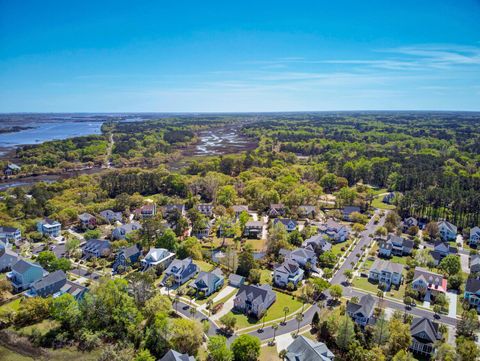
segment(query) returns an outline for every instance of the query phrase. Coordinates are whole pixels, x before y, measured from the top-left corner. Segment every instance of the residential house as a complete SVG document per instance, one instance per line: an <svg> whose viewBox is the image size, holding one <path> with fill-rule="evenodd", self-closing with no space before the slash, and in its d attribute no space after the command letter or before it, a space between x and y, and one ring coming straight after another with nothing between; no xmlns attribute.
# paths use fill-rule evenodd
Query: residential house
<svg viewBox="0 0 480 361"><path fill-rule="evenodd" d="M410 332L412 337L412 343L410 346L410 350L414 353L428 358L434 355L436 347L436 343L441 340L442 336L440 332L438 323L434 322L426 317L416 318L412 321L410 328Z"/></svg>
<svg viewBox="0 0 480 361"><path fill-rule="evenodd" d="M263 230L264 223L261 221L248 221L245 226L244 235L249 238L261 238Z"/></svg>
<svg viewBox="0 0 480 361"><path fill-rule="evenodd" d="M158 361L195 361L195 358L192 356L187 355L189 354L182 354L176 351L171 349Z"/></svg>
<svg viewBox="0 0 480 361"><path fill-rule="evenodd" d="M66 284L67 280L67 276L63 270L58 270L44 276L44 277L34 282L31 286L30 290L26 294L27 296L32 297L38 296L39 297L45 297L53 295L61 290L62 287Z"/></svg>
<svg viewBox="0 0 480 361"><path fill-rule="evenodd" d="M393 203L392 202L395 197L395 193L394 192L390 192L386 194L383 198L383 203L389 204Z"/></svg>
<svg viewBox="0 0 480 361"><path fill-rule="evenodd" d="M115 228L112 232L112 238L115 240L122 240L126 238L126 236L134 231L142 229L141 228L141 224L138 222L133 221L133 222L125 224L122 225Z"/></svg>
<svg viewBox="0 0 480 361"><path fill-rule="evenodd" d="M266 311L276 300L276 295L270 285L244 285L246 284L240 286L240 288L234 300L234 308L242 313L253 316L260 319Z"/></svg>
<svg viewBox="0 0 480 361"><path fill-rule="evenodd" d="M139 208L135 209L134 213L137 219L141 219L150 218L154 217L156 214L156 205L154 202L150 202L146 204L145 204Z"/></svg>
<svg viewBox="0 0 480 361"><path fill-rule="evenodd" d="M123 216L122 217L122 212L115 212L109 209L102 211L99 213L102 218L109 223L114 224L112 223L118 222L122 222Z"/></svg>
<svg viewBox="0 0 480 361"><path fill-rule="evenodd" d="M213 204L207 203L201 203L196 206L197 210L201 213L208 217L211 217L213 214L213 208L214 208Z"/></svg>
<svg viewBox="0 0 480 361"><path fill-rule="evenodd" d="M480 227L476 226L472 228L471 227L469 241L470 246L476 246L480 241Z"/></svg>
<svg viewBox="0 0 480 361"><path fill-rule="evenodd" d="M92 215L88 213L83 213L78 216L81 228L84 229L92 229L96 227L97 223L97 222L96 218Z"/></svg>
<svg viewBox="0 0 480 361"><path fill-rule="evenodd" d="M396 256L402 256L411 255L414 247L414 243L412 240L401 237L393 234L389 234L387 240L379 240L377 241L379 248L378 252L379 256L387 257Z"/></svg>
<svg viewBox="0 0 480 361"><path fill-rule="evenodd" d="M192 278L198 273L199 269L197 265L193 261L190 257L182 260L174 260L168 267L165 271L165 275L162 284L166 286L167 279L171 279L173 283L172 286L179 286L183 284Z"/></svg>
<svg viewBox="0 0 480 361"><path fill-rule="evenodd" d="M1 226L0 229L0 240L4 240L4 243L8 244L8 242L14 243L21 240L21 231L15 227Z"/></svg>
<svg viewBox="0 0 480 361"><path fill-rule="evenodd" d="M328 348L324 343L320 342L316 342L300 334L286 349L285 360L288 361L334 361L335 356Z"/></svg>
<svg viewBox="0 0 480 361"><path fill-rule="evenodd" d="M3 272L11 269L12 266L17 262L18 262L19 258L18 254L17 254L8 248L0 248L0 272Z"/></svg>
<svg viewBox="0 0 480 361"><path fill-rule="evenodd" d="M297 208L297 213L298 217L302 218L311 219L315 219L317 215L317 209L315 206L311 205L302 205Z"/></svg>
<svg viewBox="0 0 480 361"><path fill-rule="evenodd" d="M181 216L185 216L186 214L185 204L169 204L161 208L164 215L165 216L173 214L178 212Z"/></svg>
<svg viewBox="0 0 480 361"><path fill-rule="evenodd" d="M274 284L280 287L286 287L290 282L296 287L301 280L302 280L304 275L304 271L300 267L298 263L290 259L286 259L283 263L279 265L274 268L273 280Z"/></svg>
<svg viewBox="0 0 480 361"><path fill-rule="evenodd" d="M83 257L88 259L89 258L94 257L98 258L105 257L109 256L111 252L111 244L109 240L89 239L86 243L82 248L83 252Z"/></svg>
<svg viewBox="0 0 480 361"><path fill-rule="evenodd" d="M13 163L9 163L4 169L4 175L8 177L9 176L19 173L21 169L21 167Z"/></svg>
<svg viewBox="0 0 480 361"><path fill-rule="evenodd" d="M468 302L471 307L475 307L479 313L480 311L480 279L476 278L469 278L466 283L464 294L464 299Z"/></svg>
<svg viewBox="0 0 480 361"><path fill-rule="evenodd" d="M145 270L151 267L161 267L165 270L175 258L175 253L170 252L166 249L160 248L150 248L148 253L141 262L144 270Z"/></svg>
<svg viewBox="0 0 480 361"><path fill-rule="evenodd" d="M438 222L437 223L439 231L440 237L442 240L447 242L450 241L455 240L457 235L457 227L448 221L443 220Z"/></svg>
<svg viewBox="0 0 480 361"><path fill-rule="evenodd" d="M360 213L361 211L360 207L354 206L345 206L342 211L342 215L343 219L347 221L351 221L351 219L350 217L352 213L356 212Z"/></svg>
<svg viewBox="0 0 480 361"><path fill-rule="evenodd" d="M291 232L295 230L297 227L297 223L295 220L284 218L275 218L273 224L275 225L279 223L283 224L287 232Z"/></svg>
<svg viewBox="0 0 480 361"><path fill-rule="evenodd" d="M312 248L308 247L306 248L298 248L292 251L290 251L285 254L285 259L289 259L294 261L299 264L303 268L305 268L307 264L310 264L310 268L313 270L316 270L317 260L317 254Z"/></svg>
<svg viewBox="0 0 480 361"><path fill-rule="evenodd" d="M317 227L319 234L322 235L334 243L339 243L343 242L347 239L349 234L348 230L346 226L339 223L332 219L328 219L327 222L322 224Z"/></svg>
<svg viewBox="0 0 480 361"><path fill-rule="evenodd" d="M480 273L480 255L476 254L471 256L470 257L469 263L470 269L470 273L473 274Z"/></svg>
<svg viewBox="0 0 480 361"><path fill-rule="evenodd" d="M210 234L212 227L212 222L207 221L202 225L198 225L197 228L193 229L192 231L192 235L199 239L207 238Z"/></svg>
<svg viewBox="0 0 480 361"><path fill-rule="evenodd" d="M311 237L305 240L302 244L302 248L312 251L313 251L317 254L321 254L327 251L330 251L332 247L332 244L325 239L325 235L321 234L317 234L317 235Z"/></svg>
<svg viewBox="0 0 480 361"><path fill-rule="evenodd" d="M403 232L407 232L409 228L416 226L419 227L419 223L417 219L413 217L409 217L405 219L402 221L401 226L403 230Z"/></svg>
<svg viewBox="0 0 480 361"><path fill-rule="evenodd" d="M124 272L126 268L132 265L138 261L140 257L141 253L140 248L136 245L120 249L116 256L115 260L112 267L114 273L120 273Z"/></svg>
<svg viewBox="0 0 480 361"><path fill-rule="evenodd" d="M447 281L442 275L434 273L426 269L420 267L416 267L411 285L412 289L419 292L422 296L424 293L424 300L430 301L431 297L435 297L439 293L446 293L447 287Z"/></svg>
<svg viewBox="0 0 480 361"><path fill-rule="evenodd" d="M439 240L435 242L433 251L430 252L430 253L434 260L435 264L436 265L440 264L441 260L447 256L451 254L457 254L458 252L457 248L455 247L450 246L448 242L444 242L440 240Z"/></svg>
<svg viewBox="0 0 480 361"><path fill-rule="evenodd" d="M37 231L43 235L51 237L56 237L60 236L61 226L61 224L57 221L52 220L48 218L45 218L45 219L38 222L37 225Z"/></svg>
<svg viewBox="0 0 480 361"><path fill-rule="evenodd" d="M242 212L248 212L248 206L246 205L234 205L232 208L236 218L238 218Z"/></svg>
<svg viewBox="0 0 480 361"><path fill-rule="evenodd" d="M364 327L369 324L373 323L373 315L376 303L375 299L371 294L366 294L360 298L359 302L355 303L350 301L347 304L346 312L359 326Z"/></svg>
<svg viewBox="0 0 480 361"><path fill-rule="evenodd" d="M239 288L243 285L245 281L245 277L233 273L231 274L230 274L228 279L229 283L230 286L234 287Z"/></svg>
<svg viewBox="0 0 480 361"><path fill-rule="evenodd" d="M203 294L203 297L207 297L222 288L224 284L224 276L220 268L217 268L211 272L203 272L205 271L200 272L196 280L191 283L191 287L197 291L197 294Z"/></svg>
<svg viewBox="0 0 480 361"><path fill-rule="evenodd" d="M369 272L369 279L373 281L377 281L381 285L385 286L388 291L392 285L398 287L399 287L402 281L403 276L402 275L404 267L403 265L380 259L376 259L372 265Z"/></svg>
<svg viewBox="0 0 480 361"><path fill-rule="evenodd" d="M11 266L11 271L7 274L7 278L11 281L13 288L15 292L20 292L29 289L33 283L43 278L43 277L46 272L40 265L25 261L26 260L20 259L16 263Z"/></svg>
<svg viewBox="0 0 480 361"><path fill-rule="evenodd" d="M284 216L286 214L286 210L284 205L282 204L271 204L267 214L268 214L268 216L273 218L280 217Z"/></svg>

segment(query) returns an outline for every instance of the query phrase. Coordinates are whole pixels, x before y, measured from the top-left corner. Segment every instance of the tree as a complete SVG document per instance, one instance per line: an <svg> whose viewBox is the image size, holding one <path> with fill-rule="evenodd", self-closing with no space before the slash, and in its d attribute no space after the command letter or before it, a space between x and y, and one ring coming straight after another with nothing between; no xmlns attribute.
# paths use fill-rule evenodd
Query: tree
<svg viewBox="0 0 480 361"><path fill-rule="evenodd" d="M155 279L155 274L153 268L145 272L133 272L129 274L127 278L130 292L133 296L137 305L140 307L144 306L146 301L151 298L155 291L155 287L154 283Z"/></svg>
<svg viewBox="0 0 480 361"><path fill-rule="evenodd" d="M216 196L216 202L226 208L231 207L235 202L237 197L237 193L235 189L232 185L226 185L218 189Z"/></svg>
<svg viewBox="0 0 480 361"><path fill-rule="evenodd" d="M65 244L65 248L66 254L70 256L71 255L75 252L74 251L78 249L80 245L80 241L79 239L75 237L70 237L72 238L67 239Z"/></svg>
<svg viewBox="0 0 480 361"><path fill-rule="evenodd" d="M147 320L152 321L157 313L161 313L168 314L172 308L172 302L168 296L158 294L153 297L147 300L144 307L142 311L144 315Z"/></svg>
<svg viewBox="0 0 480 361"><path fill-rule="evenodd" d="M181 259L185 258L190 257L195 260L202 260L203 256L202 255L202 245L196 237L187 237L179 246L177 252L177 256Z"/></svg>
<svg viewBox="0 0 480 361"><path fill-rule="evenodd" d="M377 346L382 346L388 341L389 337L389 331L388 322L385 317L385 312L381 311L375 323L373 330L373 340Z"/></svg>
<svg viewBox="0 0 480 361"><path fill-rule="evenodd" d="M389 332L390 334L388 344L388 353L393 356L402 350L406 351L411 343L410 324L405 324L401 318L394 318L390 321L389 326Z"/></svg>
<svg viewBox="0 0 480 361"><path fill-rule="evenodd" d="M336 284L330 286L329 291L332 298L336 301L341 298L343 294L343 290L341 286Z"/></svg>
<svg viewBox="0 0 480 361"><path fill-rule="evenodd" d="M294 246L301 246L303 239L302 235L298 230L294 230L288 234L288 243L289 243Z"/></svg>
<svg viewBox="0 0 480 361"><path fill-rule="evenodd" d="M366 229L364 225L360 223L355 223L352 227L352 229L357 236Z"/></svg>
<svg viewBox="0 0 480 361"><path fill-rule="evenodd" d="M170 251L175 252L177 248L178 244L178 240L176 235L174 231L171 229L166 229L161 236L157 239L156 246L158 248L164 248Z"/></svg>
<svg viewBox="0 0 480 361"><path fill-rule="evenodd" d="M139 351L134 359L134 361L155 361L155 357L152 356L149 350L144 349Z"/></svg>
<svg viewBox="0 0 480 361"><path fill-rule="evenodd" d="M253 284L257 284L260 283L262 273L260 269L251 269L248 276L248 281Z"/></svg>
<svg viewBox="0 0 480 361"><path fill-rule="evenodd" d="M289 311L289 307L285 306L283 309L284 315L284 319L282 323L285 324L286 322L286 318Z"/></svg>
<svg viewBox="0 0 480 361"><path fill-rule="evenodd" d="M220 318L220 322L225 328L226 332L231 333L235 330L237 319L232 315L228 313L226 314Z"/></svg>
<svg viewBox="0 0 480 361"><path fill-rule="evenodd" d="M478 356L480 351L479 348L473 340L466 338L462 336L456 339L456 352L459 357L459 361L474 361L478 360Z"/></svg>
<svg viewBox="0 0 480 361"><path fill-rule="evenodd" d="M460 257L457 255L450 254L441 260L439 267L441 269L444 271L450 276L454 275L459 273L461 269Z"/></svg>
<svg viewBox="0 0 480 361"><path fill-rule="evenodd" d="M297 313L295 317L295 318L297 322L297 335L298 337L301 322L303 321L304 317L302 313Z"/></svg>
<svg viewBox="0 0 480 361"><path fill-rule="evenodd" d="M312 318L312 322L311 323L312 329L317 330L319 327L320 322L320 318L318 312L315 312Z"/></svg>
<svg viewBox="0 0 480 361"><path fill-rule="evenodd" d="M96 229L92 230L87 230L83 235L84 239L86 240L95 239L99 239L101 236L101 234L100 230Z"/></svg>
<svg viewBox="0 0 480 361"><path fill-rule="evenodd" d="M246 334L244 334L237 337L233 342L231 346L231 350L233 351L235 361L257 361L260 354L260 340L256 337Z"/></svg>
<svg viewBox="0 0 480 361"><path fill-rule="evenodd" d="M5 279L1 279L3 280L0 280L0 301L4 300L7 293L11 293L13 288L12 287L11 282Z"/></svg>
<svg viewBox="0 0 480 361"><path fill-rule="evenodd" d="M439 236L439 230L437 222L432 221L428 223L425 228L425 233L432 239L437 239Z"/></svg>
<svg viewBox="0 0 480 361"><path fill-rule="evenodd" d="M191 355L196 355L199 347L200 347L203 341L203 329L200 322L182 318L173 319L170 332L171 337L170 340L172 347L179 352L183 353L187 353Z"/></svg>
<svg viewBox="0 0 480 361"><path fill-rule="evenodd" d="M246 224L249 220L250 219L250 215L246 211L242 211L239 216L238 219L240 226L241 231L243 235L243 233L245 229Z"/></svg>
<svg viewBox="0 0 480 361"><path fill-rule="evenodd" d="M472 309L468 311L463 311L461 319L457 323L457 335L472 339L477 331L479 330L479 323L477 314L475 309Z"/></svg>
<svg viewBox="0 0 480 361"><path fill-rule="evenodd" d="M72 330L79 320L80 315L80 311L79 306L77 302L71 294L65 293L53 299L51 303L50 309L50 313L53 318L57 321L59 321L62 326L68 330Z"/></svg>
<svg viewBox="0 0 480 361"><path fill-rule="evenodd" d="M254 258L253 251L253 249L251 245L246 245L243 250L240 254L238 258L238 262L237 273L242 276L247 277L249 276L250 270L256 268L256 262Z"/></svg>
<svg viewBox="0 0 480 361"><path fill-rule="evenodd" d="M281 222L277 222L270 228L267 243L267 253L271 255L278 256L280 249L288 247L288 233L285 227Z"/></svg>
<svg viewBox="0 0 480 361"><path fill-rule="evenodd" d="M273 344L275 344L275 338L277 329L278 331L279 325L276 323L275 323L270 327L272 327L273 333L272 345Z"/></svg>
<svg viewBox="0 0 480 361"><path fill-rule="evenodd" d="M31 298L27 298L21 303L18 311L15 316L15 324L19 326L23 326L36 323L41 321L49 317L50 313L50 299L46 299L41 297L33 297Z"/></svg>
<svg viewBox="0 0 480 361"><path fill-rule="evenodd" d="M335 341L337 345L340 349L344 351L348 350L350 344L354 338L354 334L355 335L353 322L349 316L345 315L340 319L338 330L335 336Z"/></svg>
<svg viewBox="0 0 480 361"><path fill-rule="evenodd" d="M208 361L233 361L233 353L228 347L226 343L226 338L222 336L211 336L208 341L207 347L208 353Z"/></svg>
<svg viewBox="0 0 480 361"><path fill-rule="evenodd" d="M343 274L346 278L347 282L351 282L350 281L353 277L353 271L349 269L346 269Z"/></svg>
<svg viewBox="0 0 480 361"><path fill-rule="evenodd" d="M457 359L456 355L455 350L452 346L447 343L441 343L437 348L437 350L435 356L435 360L438 361L454 361Z"/></svg>
<svg viewBox="0 0 480 361"><path fill-rule="evenodd" d="M379 226L375 231L375 235L378 236L386 236L388 232L388 230L384 227L383 226Z"/></svg>
<svg viewBox="0 0 480 361"><path fill-rule="evenodd" d="M408 352L404 350L401 350L397 353L396 353L392 359L392 361L415 361L416 359Z"/></svg>

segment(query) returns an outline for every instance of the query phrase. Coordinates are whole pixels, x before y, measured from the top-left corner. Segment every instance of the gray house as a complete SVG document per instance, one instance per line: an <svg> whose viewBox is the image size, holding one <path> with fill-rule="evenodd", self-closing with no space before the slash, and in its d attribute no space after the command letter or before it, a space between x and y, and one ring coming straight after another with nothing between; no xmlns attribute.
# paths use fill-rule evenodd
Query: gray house
<svg viewBox="0 0 480 361"><path fill-rule="evenodd" d="M480 271L480 255L477 254L475 255L470 256L470 265L469 263L470 269L470 273L479 273Z"/></svg>
<svg viewBox="0 0 480 361"><path fill-rule="evenodd" d="M116 256L115 260L112 266L112 268L115 273L119 273L124 272L126 268L138 261L141 254L140 248L136 245L134 245L129 247L120 249Z"/></svg>
<svg viewBox="0 0 480 361"><path fill-rule="evenodd" d="M348 302L346 310L347 313L359 326L364 327L369 324L373 322L373 315L375 307L376 302L373 296L369 294L362 296L358 303Z"/></svg>
<svg viewBox="0 0 480 361"><path fill-rule="evenodd" d="M205 271L200 272L196 280L190 284L192 288L196 289L197 293L203 292L204 297L207 297L213 293L219 290L223 286L224 282L224 276L222 272L219 268L217 268L211 272L203 272Z"/></svg>
<svg viewBox="0 0 480 361"><path fill-rule="evenodd" d="M195 361L195 358L192 356L187 355L189 354L182 354L176 351L171 349L158 361Z"/></svg>
<svg viewBox="0 0 480 361"><path fill-rule="evenodd" d="M14 291L18 292L26 290L30 288L32 284L39 280L43 278L43 277L46 272L40 265L36 264L21 259L11 267L11 271L7 274L7 278L11 281Z"/></svg>
<svg viewBox="0 0 480 361"><path fill-rule="evenodd" d="M414 243L412 240L401 237L393 234L389 234L387 240L379 240L377 241L379 248L378 254L385 257L410 255L413 251Z"/></svg>
<svg viewBox="0 0 480 361"><path fill-rule="evenodd" d="M67 281L67 278L65 272L61 270L58 270L48 274L41 279L33 283L30 289L26 294L27 296L32 297L38 296L41 297L46 297L55 294L60 291Z"/></svg>
<svg viewBox="0 0 480 361"><path fill-rule="evenodd" d="M444 242L440 240L439 240L435 242L433 251L430 252L430 253L434 260L436 266L442 261L442 259L451 254L457 254L458 252L457 248L455 247L450 246L448 242Z"/></svg>
<svg viewBox="0 0 480 361"><path fill-rule="evenodd" d="M91 239L87 241L87 242L83 247L83 256L86 258L97 257L95 258L106 257L110 254L111 250L111 245L110 241L106 240Z"/></svg>
<svg viewBox="0 0 480 361"><path fill-rule="evenodd" d="M330 251L332 247L332 244L326 240L324 235L322 234L317 234L305 240L302 244L303 248L312 250L317 254L321 254L327 251Z"/></svg>
<svg viewBox="0 0 480 361"><path fill-rule="evenodd" d="M101 217L109 223L120 222L122 221L122 212L115 212L109 209L102 211L99 213Z"/></svg>
<svg viewBox="0 0 480 361"><path fill-rule="evenodd" d="M260 319L265 312L276 300L276 295L270 285L242 285L239 290L234 300L234 308L239 311L248 315L251 315Z"/></svg>
<svg viewBox="0 0 480 361"><path fill-rule="evenodd" d="M414 319L412 323L410 328L410 332L412 337L412 343L410 349L413 353L418 354L424 357L429 357L435 353L436 343L443 337L439 331L439 327L438 323L434 322L427 318L423 317Z"/></svg>
<svg viewBox="0 0 480 361"><path fill-rule="evenodd" d="M165 275L163 280L161 284L166 285L166 280L170 278L173 280L173 286L179 286L183 284L192 278L197 274L199 269L197 265L193 263L192 258L187 258L183 260L174 260L165 271Z"/></svg>
<svg viewBox="0 0 480 361"><path fill-rule="evenodd" d="M10 270L13 265L19 260L19 256L8 248L0 248L0 272L3 272L7 270Z"/></svg>
<svg viewBox="0 0 480 361"><path fill-rule="evenodd" d="M262 234L263 229L263 225L264 225L262 221L248 221L245 226L244 235L249 238L260 238Z"/></svg>
<svg viewBox="0 0 480 361"><path fill-rule="evenodd" d="M245 277L235 274L231 273L233 274L230 274L228 279L229 283L230 286L238 288L242 285L243 285L245 281Z"/></svg>
<svg viewBox="0 0 480 361"><path fill-rule="evenodd" d="M141 224L138 222L133 222L131 223L127 223L115 228L112 232L112 238L116 240L121 240L125 239L127 235L134 231L142 229L141 228Z"/></svg>
<svg viewBox="0 0 480 361"><path fill-rule="evenodd" d="M10 242L15 243L15 242L20 240L21 238L21 231L14 227L1 226L3 227L0 227L0 240L4 240L8 241L4 243L6 243Z"/></svg>
<svg viewBox="0 0 480 361"><path fill-rule="evenodd" d="M285 361L334 361L335 356L327 347L324 343L311 340L300 334L286 349Z"/></svg>

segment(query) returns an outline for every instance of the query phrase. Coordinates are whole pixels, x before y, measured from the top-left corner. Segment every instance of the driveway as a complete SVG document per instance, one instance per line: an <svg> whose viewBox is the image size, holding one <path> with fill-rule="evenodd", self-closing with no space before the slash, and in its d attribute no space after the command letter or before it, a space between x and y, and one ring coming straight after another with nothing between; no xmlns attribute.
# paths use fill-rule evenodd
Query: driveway
<svg viewBox="0 0 480 361"><path fill-rule="evenodd" d="M289 333L285 333L285 334L278 336L275 341L276 343L277 352L280 353L282 350L286 350L287 348L294 340L291 334Z"/></svg>
<svg viewBox="0 0 480 361"><path fill-rule="evenodd" d="M470 273L469 262L469 256L465 254L461 253L460 252L460 256L461 266L462 272L469 274Z"/></svg>
<svg viewBox="0 0 480 361"><path fill-rule="evenodd" d="M235 295L232 294L232 295L224 304L220 311L213 315L211 317L212 320L217 320L221 318L223 316L228 313L233 309L234 305L234 301Z"/></svg>
<svg viewBox="0 0 480 361"><path fill-rule="evenodd" d="M457 307L457 299L458 295L455 293L451 292L447 292L446 295L447 298L449 303L449 311L448 316L451 317L455 318L456 317Z"/></svg>
<svg viewBox="0 0 480 361"><path fill-rule="evenodd" d="M238 289L232 286L227 286L216 295L212 300L214 303L217 302L225 297L230 294L237 290Z"/></svg>

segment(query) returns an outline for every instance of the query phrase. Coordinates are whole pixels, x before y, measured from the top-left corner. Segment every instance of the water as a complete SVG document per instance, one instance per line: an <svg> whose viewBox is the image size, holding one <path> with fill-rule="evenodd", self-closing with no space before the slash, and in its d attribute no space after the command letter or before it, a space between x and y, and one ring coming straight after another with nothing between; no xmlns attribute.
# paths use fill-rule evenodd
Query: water
<svg viewBox="0 0 480 361"><path fill-rule="evenodd" d="M102 122L82 122L64 121L60 122L35 123L31 123L21 124L24 126L31 126L35 128L12 133L6 133L0 134L0 148L9 148L21 145L36 144L52 140L57 140L80 136L96 134L100 134Z"/></svg>

